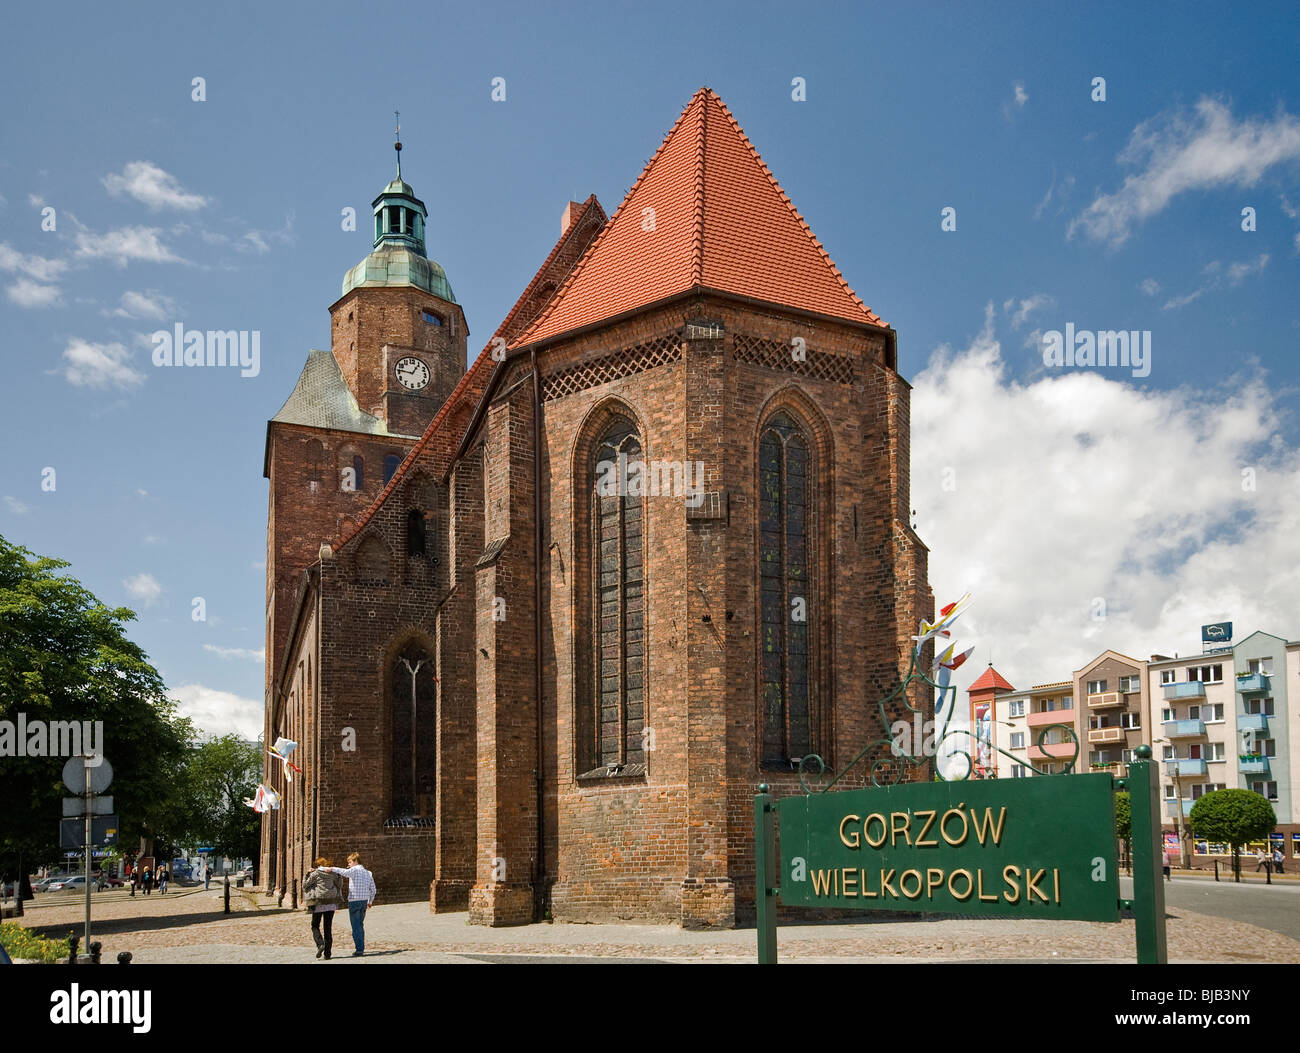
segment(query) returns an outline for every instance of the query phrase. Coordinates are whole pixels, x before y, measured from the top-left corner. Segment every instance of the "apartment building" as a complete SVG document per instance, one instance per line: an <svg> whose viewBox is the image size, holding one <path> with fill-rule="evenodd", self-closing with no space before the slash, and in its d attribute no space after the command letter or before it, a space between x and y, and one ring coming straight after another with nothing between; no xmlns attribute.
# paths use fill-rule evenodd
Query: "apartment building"
<svg viewBox="0 0 1300 1053"><path fill-rule="evenodd" d="M1081 772L1108 772L1121 778L1126 775L1137 746L1152 743L1148 705L1147 662L1108 649L1074 674L1073 688L1081 703L1078 707L1076 730L1082 743L1080 762L1075 769Z"/></svg>

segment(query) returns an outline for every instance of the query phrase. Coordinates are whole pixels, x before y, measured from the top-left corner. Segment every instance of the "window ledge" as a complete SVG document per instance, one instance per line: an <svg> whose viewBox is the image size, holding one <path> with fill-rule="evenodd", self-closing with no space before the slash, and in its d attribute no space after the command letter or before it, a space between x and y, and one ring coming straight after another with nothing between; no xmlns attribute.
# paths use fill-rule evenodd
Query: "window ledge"
<svg viewBox="0 0 1300 1053"><path fill-rule="evenodd" d="M385 820L383 825L385 829L404 828L433 828L435 824L435 819L431 817L416 817L406 816L404 817L391 817Z"/></svg>
<svg viewBox="0 0 1300 1053"><path fill-rule="evenodd" d="M590 770L577 776L577 782L602 782L614 780L637 779L643 779L646 774L646 765L642 763L631 763L622 765L604 765Z"/></svg>

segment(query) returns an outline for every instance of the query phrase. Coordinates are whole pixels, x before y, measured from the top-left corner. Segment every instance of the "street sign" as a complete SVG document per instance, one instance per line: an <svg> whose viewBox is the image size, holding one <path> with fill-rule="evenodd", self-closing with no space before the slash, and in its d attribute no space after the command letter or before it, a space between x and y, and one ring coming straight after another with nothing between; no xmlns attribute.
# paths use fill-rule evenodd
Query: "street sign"
<svg viewBox="0 0 1300 1053"><path fill-rule="evenodd" d="M65 763L62 773L62 782L72 794L84 794L86 790L86 765L83 757L72 757ZM91 793L103 793L111 783L113 775L113 768L106 758L100 757L98 764L89 767Z"/></svg>
<svg viewBox="0 0 1300 1053"><path fill-rule="evenodd" d="M84 818L87 800L84 796L63 798L63 817L68 818ZM108 796L94 796L89 799L91 815L108 815L114 812L114 796Z"/></svg>
<svg viewBox="0 0 1300 1053"><path fill-rule="evenodd" d="M92 845L113 845L117 843L118 827L118 815L97 816L92 819L91 841ZM60 847L64 849L80 849L85 847L85 819L61 819L60 824Z"/></svg>
<svg viewBox="0 0 1300 1053"><path fill-rule="evenodd" d="M784 798L776 802L781 848L780 900L784 905L1106 921L1119 920L1113 780L1108 773L1010 780L921 783Z"/></svg>

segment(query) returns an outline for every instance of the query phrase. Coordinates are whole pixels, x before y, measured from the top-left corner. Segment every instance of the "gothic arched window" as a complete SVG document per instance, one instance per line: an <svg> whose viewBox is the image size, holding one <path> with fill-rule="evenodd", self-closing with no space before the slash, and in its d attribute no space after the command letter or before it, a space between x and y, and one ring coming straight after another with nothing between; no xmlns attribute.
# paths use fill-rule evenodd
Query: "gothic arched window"
<svg viewBox="0 0 1300 1053"><path fill-rule="evenodd" d="M591 648L588 670L590 689L583 729L582 769L644 763L642 736L645 720L646 658L644 496L639 486L629 486L629 465L641 459L642 447L632 420L618 415L604 429L594 446L587 468L587 486L589 545L589 632L583 645ZM639 465L631 473L640 478Z"/></svg>
<svg viewBox="0 0 1300 1053"><path fill-rule="evenodd" d="M809 569L809 550L812 459L807 435L789 414L778 411L761 428L758 449L758 540L760 655L759 683L762 704L761 753L763 765L785 766L812 750L810 704L811 657L808 624L812 603Z"/></svg>
<svg viewBox="0 0 1300 1053"><path fill-rule="evenodd" d="M419 641L413 640L400 649L392 660L389 670L389 700L391 740L390 764L391 818L397 820L434 817L436 749L436 686L433 656Z"/></svg>
<svg viewBox="0 0 1300 1053"><path fill-rule="evenodd" d="M387 453L383 459L383 469L384 483L386 484L390 481L400 465L402 460L401 455L396 453Z"/></svg>

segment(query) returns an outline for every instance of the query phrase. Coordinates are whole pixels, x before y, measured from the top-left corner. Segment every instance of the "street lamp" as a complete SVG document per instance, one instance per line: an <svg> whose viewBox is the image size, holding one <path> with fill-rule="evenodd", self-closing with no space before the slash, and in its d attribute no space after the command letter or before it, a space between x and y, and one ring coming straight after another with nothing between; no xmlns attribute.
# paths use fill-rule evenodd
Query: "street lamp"
<svg viewBox="0 0 1300 1053"><path fill-rule="evenodd" d="M1176 796L1175 823L1179 845L1180 868L1187 869L1186 846L1183 833L1182 810L1181 779L1176 746L1165 738L1152 740L1157 744L1170 745L1174 755L1163 762L1168 766L1174 782Z"/></svg>

